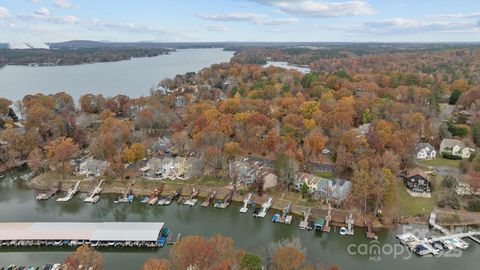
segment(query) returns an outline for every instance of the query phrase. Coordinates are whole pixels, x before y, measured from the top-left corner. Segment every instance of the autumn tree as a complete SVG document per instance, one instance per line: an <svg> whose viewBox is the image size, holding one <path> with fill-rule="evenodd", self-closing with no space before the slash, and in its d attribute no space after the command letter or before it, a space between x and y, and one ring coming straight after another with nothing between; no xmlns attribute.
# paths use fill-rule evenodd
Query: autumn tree
<svg viewBox="0 0 480 270"><path fill-rule="evenodd" d="M263 268L263 262L262 258L252 253L246 253L242 258L240 264L240 268L243 270L262 270Z"/></svg>
<svg viewBox="0 0 480 270"><path fill-rule="evenodd" d="M163 259L149 258L144 263L141 268L141 270L169 270L169 263L167 260Z"/></svg>
<svg viewBox="0 0 480 270"><path fill-rule="evenodd" d="M42 150L38 147L35 147L33 151L32 150L28 156L27 162L28 166L32 171L34 174L38 174L43 172L47 169L47 165L46 163L44 154Z"/></svg>
<svg viewBox="0 0 480 270"><path fill-rule="evenodd" d="M64 262L64 268L61 269L72 270L85 269L100 270L104 269L104 259L102 255L98 252L91 248L87 246L79 246L77 250L66 258Z"/></svg>
<svg viewBox="0 0 480 270"><path fill-rule="evenodd" d="M273 256L271 262L272 269L279 270L295 270L300 269L303 264L305 260L305 254L298 250L294 248L290 247L278 247L275 251Z"/></svg>
<svg viewBox="0 0 480 270"><path fill-rule="evenodd" d="M289 185L294 182L295 175L298 169L298 166L294 159L284 153L281 153L277 158L275 162L275 171L279 178L282 182L285 188L288 189Z"/></svg>
<svg viewBox="0 0 480 270"><path fill-rule="evenodd" d="M70 168L69 161L79 153L79 149L77 145L73 141L71 138L62 137L50 142L45 146L46 156L49 160L51 165L55 166L61 170L62 174L64 174L68 172Z"/></svg>
<svg viewBox="0 0 480 270"><path fill-rule="evenodd" d="M201 236L188 236L183 238L171 248L169 255L171 263L173 269L186 269L189 267L194 267L199 270L220 269L231 269L238 266L238 259L233 244L233 239L219 235L215 235L207 239Z"/></svg>
<svg viewBox="0 0 480 270"><path fill-rule="evenodd" d="M320 131L316 130L314 130L309 133L304 140L303 151L305 158L306 161L311 161L312 158L318 158L324 148L325 145L328 139L328 138L323 135Z"/></svg>

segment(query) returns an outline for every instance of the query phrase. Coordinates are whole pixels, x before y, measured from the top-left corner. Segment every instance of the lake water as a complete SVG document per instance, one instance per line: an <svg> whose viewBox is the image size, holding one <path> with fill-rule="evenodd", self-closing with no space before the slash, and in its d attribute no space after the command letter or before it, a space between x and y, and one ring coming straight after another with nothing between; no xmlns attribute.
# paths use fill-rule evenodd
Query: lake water
<svg viewBox="0 0 480 270"><path fill-rule="evenodd" d="M88 64L69 66L36 67L22 66L6 66L0 70L0 81L1 91L0 96L13 100L21 99L25 95L39 92L48 94L62 91L69 92L76 102L80 96L86 93L100 93L106 96L114 96L118 94L123 94L133 97L137 97L149 94L149 90L157 84L160 80L189 72L196 72L215 63L228 62L233 55L233 52L220 49L184 49L170 54L147 58L136 58L126 61Z"/></svg>
<svg viewBox="0 0 480 270"><path fill-rule="evenodd" d="M25 187L21 180L14 181L5 177L0 183L0 222L31 221L45 222L50 221L148 221L165 222L170 229L183 235L199 235L208 236L219 233L232 237L237 247L262 254L269 243L287 238L298 237L307 251L308 260L313 263L327 265L336 264L343 270L365 269L374 270L434 269L438 270L457 269L477 269L480 255L480 246L468 240L471 245L460 257L450 257L422 258L411 255L406 251L394 257L390 248L401 248L395 237L402 229L380 231L378 242L371 242L365 238L365 231L357 227L354 236L341 236L338 232L338 228L329 233L302 231L298 229L299 218L296 217L291 225L276 224L271 222L271 218L275 211L270 211L266 218L256 220L251 216L252 210L246 214L239 214L240 204L232 204L226 209L203 208L198 205L193 208L178 205L175 203L168 207L142 205L137 202L129 204L113 204L114 199L103 197L96 205L84 204L77 195L71 202L59 203L52 199L44 202L39 202L34 199L36 192ZM0 248L0 265L8 265L12 263L28 265L33 264L38 265L62 261L73 250L62 248ZM169 247L158 249L99 248L105 257L107 269L139 269L143 261L152 256L163 257L167 256ZM375 253L379 244L383 248L379 255ZM365 249L371 249L371 254L365 254Z"/></svg>
<svg viewBox="0 0 480 270"><path fill-rule="evenodd" d="M264 67L273 66L282 68L287 69L293 69L298 71L304 74L311 72L311 69L307 67L292 65L288 64L287 62L275 61L267 61L267 64L264 65Z"/></svg>

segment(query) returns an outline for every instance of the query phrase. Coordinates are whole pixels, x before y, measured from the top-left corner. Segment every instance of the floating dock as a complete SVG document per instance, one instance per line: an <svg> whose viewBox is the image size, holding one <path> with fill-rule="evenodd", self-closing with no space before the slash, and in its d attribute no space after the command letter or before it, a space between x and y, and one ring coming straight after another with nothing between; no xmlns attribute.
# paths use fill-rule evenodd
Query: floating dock
<svg viewBox="0 0 480 270"><path fill-rule="evenodd" d="M132 181L127 187L123 193L121 197L114 201L114 203L129 203L133 201L134 199L134 197L132 189L135 182L136 181Z"/></svg>
<svg viewBox="0 0 480 270"><path fill-rule="evenodd" d="M164 186L163 182L159 187L160 188L155 188L155 189L151 194L146 200L146 202L150 205L154 205L158 202L160 194L162 193Z"/></svg>
<svg viewBox="0 0 480 270"><path fill-rule="evenodd" d="M248 210L248 208L251 203L251 201L252 193L248 193L246 197L244 198L243 202L243 206L244 207L240 208L239 212L242 213L246 213Z"/></svg>
<svg viewBox="0 0 480 270"><path fill-rule="evenodd" d="M80 181L78 181L70 188L69 188L65 197L59 198L55 201L60 202L67 202L73 198L73 197L79 190Z"/></svg>
<svg viewBox="0 0 480 270"><path fill-rule="evenodd" d="M179 196L181 193L183 187L181 186L174 191L166 198L165 199L158 202L158 205L162 205L167 206L171 204L175 198Z"/></svg>
<svg viewBox="0 0 480 270"><path fill-rule="evenodd" d="M106 246L159 247L158 242L161 236L161 232L164 227L164 223L160 222L38 222L30 223L26 222L12 223L0 223L0 238L1 246L75 246L87 244L93 246Z"/></svg>

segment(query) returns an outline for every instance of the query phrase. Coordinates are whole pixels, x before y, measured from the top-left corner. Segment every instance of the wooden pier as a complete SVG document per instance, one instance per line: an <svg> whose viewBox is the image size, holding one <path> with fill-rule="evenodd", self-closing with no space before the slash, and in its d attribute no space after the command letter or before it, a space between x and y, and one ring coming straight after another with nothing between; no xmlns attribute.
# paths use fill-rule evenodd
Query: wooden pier
<svg viewBox="0 0 480 270"><path fill-rule="evenodd" d="M36 199L39 200L47 200L54 196L56 194L61 190L61 182L58 182L54 187L47 192L45 193L41 193L37 195Z"/></svg>
<svg viewBox="0 0 480 270"><path fill-rule="evenodd" d="M94 189L89 193L88 197L84 199L84 202L89 203L97 203L100 198L100 196L99 195L102 190L101 186L104 180L102 179Z"/></svg>
<svg viewBox="0 0 480 270"><path fill-rule="evenodd" d="M230 201L233 196L233 190L229 190L225 195L222 201L220 201L216 202L214 206L215 208L224 209L230 204Z"/></svg>
<svg viewBox="0 0 480 270"><path fill-rule="evenodd" d="M373 231L373 225L372 221L368 220L370 221L366 221L365 224L367 227L366 237L369 239L372 239L377 240L378 238L378 237Z"/></svg>
<svg viewBox="0 0 480 270"><path fill-rule="evenodd" d="M313 228L309 228L309 220L311 213L312 209L310 208L306 209L308 210L303 211L304 216L302 220L299 225L299 228L303 230L308 230Z"/></svg>
<svg viewBox="0 0 480 270"><path fill-rule="evenodd" d="M216 191L214 188L207 196L205 200L202 204L202 207L208 207L210 205L211 201L215 199Z"/></svg>
<svg viewBox="0 0 480 270"><path fill-rule="evenodd" d="M328 212L326 217L325 218L325 222L323 228L322 226L322 231L325 232L330 232L331 230L330 223L332 218L331 215L332 209L330 204L328 204Z"/></svg>
<svg viewBox="0 0 480 270"><path fill-rule="evenodd" d="M153 205L157 203L162 192L164 188L164 184L162 183L159 187L154 189L154 190L149 197L148 196L147 202L149 205Z"/></svg>
<svg viewBox="0 0 480 270"><path fill-rule="evenodd" d="M349 213L346 217L345 223L347 224L347 230L345 234L348 235L354 235L354 224L355 220L354 220L352 212L349 212Z"/></svg>

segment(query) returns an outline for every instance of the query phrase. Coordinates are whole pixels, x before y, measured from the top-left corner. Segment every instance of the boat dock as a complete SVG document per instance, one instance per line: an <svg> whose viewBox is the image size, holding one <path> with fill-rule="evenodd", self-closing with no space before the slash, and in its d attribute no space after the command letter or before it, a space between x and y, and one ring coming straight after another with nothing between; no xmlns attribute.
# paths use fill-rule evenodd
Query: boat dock
<svg viewBox="0 0 480 270"><path fill-rule="evenodd" d="M332 218L331 215L332 209L330 204L328 204L328 212L325 218L325 222L323 227L322 230L324 232L330 232L331 230L330 223Z"/></svg>
<svg viewBox="0 0 480 270"><path fill-rule="evenodd" d="M160 194L162 193L164 186L163 182L159 187L154 189L154 190L151 194L147 199L146 202L150 205L154 205L158 202Z"/></svg>
<svg viewBox="0 0 480 270"><path fill-rule="evenodd" d="M132 181L126 188L121 197L114 201L114 203L129 203L133 201L134 200L134 196L133 193L132 188L135 182L136 181Z"/></svg>
<svg viewBox="0 0 480 270"><path fill-rule="evenodd" d="M211 201L213 201L215 199L216 191L214 188L207 196L205 200L202 204L202 207L208 207L210 205Z"/></svg>
<svg viewBox="0 0 480 270"><path fill-rule="evenodd" d="M230 204L230 200L232 199L233 195L233 190L229 190L225 195L222 201L219 201L215 202L214 206L215 208L224 209Z"/></svg>
<svg viewBox="0 0 480 270"><path fill-rule="evenodd" d="M291 224L292 219L292 215L289 215L290 211L291 211L292 203L290 202L289 201L287 206L283 208L282 212L280 213L275 214L272 218L272 222L280 223L289 225L290 224Z"/></svg>
<svg viewBox="0 0 480 270"><path fill-rule="evenodd" d="M89 203L97 203L100 198L100 196L99 195L102 190L101 186L104 180L102 179L95 188L91 191L86 199L84 199L84 202Z"/></svg>
<svg viewBox="0 0 480 270"><path fill-rule="evenodd" d="M45 193L41 193L36 196L36 199L39 200L47 200L54 196L56 194L61 190L61 182L58 182L54 187L47 192Z"/></svg>
<svg viewBox="0 0 480 270"><path fill-rule="evenodd" d="M433 211L430 215L429 220L429 226L437 231L438 231L446 235L449 235L450 233L450 231L448 229L444 228L436 223L436 215Z"/></svg>
<svg viewBox="0 0 480 270"><path fill-rule="evenodd" d="M354 235L354 224L355 220L354 220L352 212L349 212L349 213L346 217L345 223L347 224L347 229L345 234L348 235Z"/></svg>
<svg viewBox="0 0 480 270"><path fill-rule="evenodd" d="M178 197L181 193L183 187L182 186L178 186L176 190L171 193L168 197L159 201L158 200L158 205L168 206L169 205L173 202L174 199Z"/></svg>
<svg viewBox="0 0 480 270"><path fill-rule="evenodd" d="M244 207L240 208L239 212L242 213L246 213L248 210L248 208L251 203L251 201L252 193L248 193L244 200L243 201L243 206Z"/></svg>
<svg viewBox="0 0 480 270"><path fill-rule="evenodd" d="M160 222L36 222L32 223L28 222L22 222L16 223L4 222L0 224L0 246L26 247L31 246L69 246L73 247L82 245L115 247L119 246L138 247L159 247L159 240L161 236L161 232L164 227L164 223Z"/></svg>
<svg viewBox="0 0 480 270"><path fill-rule="evenodd" d="M272 204L272 197L269 197L266 202L263 203L260 208L255 209L254 214L253 212L253 217L261 217L261 218L265 217L268 211Z"/></svg>
<svg viewBox="0 0 480 270"><path fill-rule="evenodd" d="M198 201L197 197L200 191L194 188L193 187L191 194L189 196L183 203L185 205L192 207L196 205Z"/></svg>
<svg viewBox="0 0 480 270"><path fill-rule="evenodd" d="M308 208L305 212L304 210L303 213L304 216L302 220L299 225L299 228L303 230L309 230L313 229L309 226L309 220L311 213L312 208Z"/></svg>
<svg viewBox="0 0 480 270"><path fill-rule="evenodd" d="M55 201L60 202L67 202L72 199L75 194L79 191L79 186L81 181L77 181L71 188L69 188L65 197L59 198Z"/></svg>
<svg viewBox="0 0 480 270"><path fill-rule="evenodd" d="M367 221L366 220L365 224L367 227L366 237L369 239L372 239L377 240L378 238L378 237L373 231L373 224L371 220Z"/></svg>

